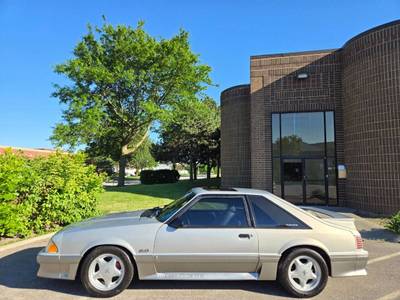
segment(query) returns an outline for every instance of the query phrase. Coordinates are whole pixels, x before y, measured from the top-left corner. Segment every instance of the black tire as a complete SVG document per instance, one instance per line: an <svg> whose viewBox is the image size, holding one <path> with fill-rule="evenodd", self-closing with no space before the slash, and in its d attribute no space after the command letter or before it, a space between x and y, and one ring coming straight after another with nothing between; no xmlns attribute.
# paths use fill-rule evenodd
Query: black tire
<svg viewBox="0 0 400 300"><path fill-rule="evenodd" d="M80 278L83 285L86 290L91 296L105 298L114 296L120 293L129 286L131 282L134 275L134 267L129 256L125 251L120 248L113 246L101 246L92 250L84 259L81 266L80 271ZM89 268L92 262L98 257L103 254L111 254L116 256L122 261L125 272L121 281L116 287L111 290L105 291L99 289L92 285L89 279Z"/></svg>
<svg viewBox="0 0 400 300"><path fill-rule="evenodd" d="M283 257L279 264L278 269L278 280L285 290L289 292L292 295L299 298L306 298L315 296L319 294L325 287L327 283L329 273L327 265L325 261L321 255L317 252L311 249L307 248L296 248ZM289 278L289 268L292 262L297 258L302 256L307 256L312 258L319 265L321 272L319 283L315 287L308 291L303 291L296 288Z"/></svg>

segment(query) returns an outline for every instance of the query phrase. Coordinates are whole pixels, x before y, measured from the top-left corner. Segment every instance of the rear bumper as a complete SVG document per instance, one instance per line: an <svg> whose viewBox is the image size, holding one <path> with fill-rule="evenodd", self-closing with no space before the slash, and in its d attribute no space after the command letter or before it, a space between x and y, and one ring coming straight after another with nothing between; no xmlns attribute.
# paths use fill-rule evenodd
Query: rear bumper
<svg viewBox="0 0 400 300"><path fill-rule="evenodd" d="M363 276L367 275L366 267L368 260L368 252L364 250L359 250L353 253L339 254L335 254L330 256L331 262L331 272L332 277L338 277L359 276Z"/></svg>
<svg viewBox="0 0 400 300"><path fill-rule="evenodd" d="M73 280L75 279L79 263L81 257L72 255L49 254L43 249L38 253L37 257L37 261L40 266L37 275L39 277L58 279L64 279Z"/></svg>

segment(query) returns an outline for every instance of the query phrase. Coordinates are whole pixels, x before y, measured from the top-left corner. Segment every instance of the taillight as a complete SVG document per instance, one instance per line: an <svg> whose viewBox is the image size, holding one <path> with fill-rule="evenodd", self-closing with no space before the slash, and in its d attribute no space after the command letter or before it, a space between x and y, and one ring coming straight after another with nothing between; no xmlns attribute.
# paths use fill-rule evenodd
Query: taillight
<svg viewBox="0 0 400 300"><path fill-rule="evenodd" d="M357 249L363 249L363 241L361 236L355 236L356 248Z"/></svg>

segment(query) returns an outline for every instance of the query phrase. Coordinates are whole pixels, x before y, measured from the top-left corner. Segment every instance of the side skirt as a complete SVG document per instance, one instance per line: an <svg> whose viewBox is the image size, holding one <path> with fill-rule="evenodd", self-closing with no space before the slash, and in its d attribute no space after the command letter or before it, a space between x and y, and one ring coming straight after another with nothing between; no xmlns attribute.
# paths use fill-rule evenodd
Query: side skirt
<svg viewBox="0 0 400 300"><path fill-rule="evenodd" d="M143 280L211 280L215 281L218 280L225 281L234 280L259 280L259 273L222 273L200 272L171 272L169 273L157 273L141 278Z"/></svg>

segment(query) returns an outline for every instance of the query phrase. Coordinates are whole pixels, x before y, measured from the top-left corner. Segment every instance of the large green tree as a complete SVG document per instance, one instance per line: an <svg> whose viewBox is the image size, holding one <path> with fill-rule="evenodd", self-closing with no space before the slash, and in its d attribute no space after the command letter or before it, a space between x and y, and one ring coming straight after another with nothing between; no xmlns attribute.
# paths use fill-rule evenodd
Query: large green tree
<svg viewBox="0 0 400 300"><path fill-rule="evenodd" d="M66 108L63 114L63 122L56 125L51 140L58 146L68 145L72 148L81 144L94 148L95 152L104 152L119 161L119 186L124 185L125 168L128 161L146 139L153 122L161 118L164 112L170 110L172 105L200 93L211 83L209 76L210 67L200 63L199 56L192 52L188 39L188 33L182 30L170 39L154 38L144 31L141 21L136 28L123 25L114 26L107 24L93 30L89 25L88 32L76 46L71 59L55 67L55 72L66 76L69 80L67 85L55 85L54 95Z"/></svg>

